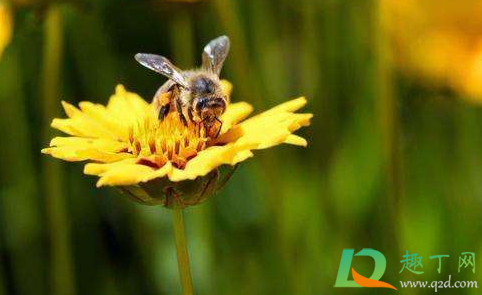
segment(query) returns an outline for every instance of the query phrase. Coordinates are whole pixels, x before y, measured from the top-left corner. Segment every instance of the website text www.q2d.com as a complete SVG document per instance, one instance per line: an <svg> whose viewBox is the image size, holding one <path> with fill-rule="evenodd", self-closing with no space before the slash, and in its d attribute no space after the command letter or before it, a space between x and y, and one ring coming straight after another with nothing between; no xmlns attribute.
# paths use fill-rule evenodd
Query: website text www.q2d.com
<svg viewBox="0 0 482 295"><path fill-rule="evenodd" d="M385 272L387 264L385 256L380 252L373 249L366 248L355 254L353 249L344 249L341 259L336 281L334 287L354 287L389 288L396 290L398 289L389 283L380 280ZM433 288L436 293L439 289L448 288L452 288L456 289L463 288L478 288L478 282L474 280L456 281L451 285L451 275L449 275L448 281L424 281L420 280L414 281L400 281L401 288ZM424 275L422 260L424 258L416 253L411 253L407 250L401 261L403 265L399 273L406 271L411 272L417 275ZM369 278L359 274L355 270L352 265L352 259L357 256L368 256L374 259L375 263L375 268L372 275ZM458 274L462 269L467 268L475 275L475 252L462 252L458 259ZM440 275L443 260L451 257L447 254L429 256L430 260L438 261L438 266L437 271ZM349 280L348 278L350 271L354 280Z"/></svg>
<svg viewBox="0 0 482 295"><path fill-rule="evenodd" d="M451 275L449 275L449 279L446 281L431 281L433 282L425 281L400 281L401 288L433 288L436 293L439 289L462 288L478 288L477 281L456 281L451 285Z"/></svg>

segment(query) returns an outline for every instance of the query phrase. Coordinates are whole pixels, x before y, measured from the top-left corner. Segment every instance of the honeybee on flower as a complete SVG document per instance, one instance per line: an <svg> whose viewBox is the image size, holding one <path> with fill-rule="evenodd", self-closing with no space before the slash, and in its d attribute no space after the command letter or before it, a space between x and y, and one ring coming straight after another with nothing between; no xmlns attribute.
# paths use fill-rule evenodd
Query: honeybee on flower
<svg viewBox="0 0 482 295"><path fill-rule="evenodd" d="M153 103L148 103L135 93L129 92L119 84L106 106L89 102L79 102L79 108L62 101L67 119L53 119L51 126L69 135L53 138L49 146L41 152L68 161L90 161L84 168L85 174L98 176L97 186L114 186L139 203L150 205L161 205L173 210L173 227L183 294L192 295L193 291L182 209L203 202L222 188L230 178L238 164L253 156L252 150L264 149L283 143L301 146L307 146L307 140L292 133L310 124L311 113L295 113L307 103L304 97L294 99L247 119L253 108L246 102L229 103L232 87L228 81L218 79L219 73L229 48L229 39L223 36L210 42L204 50L203 67L200 71L180 72L164 57L138 54L137 59L143 64L169 77L169 81L164 84L155 96ZM216 122L220 123L214 134L211 129ZM170 109L174 105L175 111Z"/></svg>
<svg viewBox="0 0 482 295"><path fill-rule="evenodd" d="M225 103L222 112L212 112L216 117L205 120L208 115L197 112L201 120L183 120L179 110L164 112L161 105L148 103L135 93L129 92L122 85L118 85L106 106L89 102L80 102L78 108L66 102L61 102L68 117L67 119L53 119L51 126L67 134L67 137L56 137L51 140L50 147L43 149L43 153L68 161L91 161L84 168L84 174L100 176L96 186L115 186L138 202L151 205L160 204L170 208L182 208L200 203L222 188L234 171L237 164L253 156L252 150L264 149L283 143L301 146L307 146L307 140L292 133L302 127L309 125L312 114L295 112L306 104L306 99L302 97L291 100L248 119L244 120L252 111L252 106L245 102ZM214 102L221 96L226 102L230 100L232 84L225 80L218 80L217 75L227 53L227 39L221 38L209 43L205 50L206 56L214 52L213 57L205 57L205 64L212 73L217 86ZM199 125L213 120L223 122L214 133ZM205 109L197 106L204 100L193 98L188 105L201 111ZM195 79L185 85L191 89L205 83ZM176 83L183 83L172 73ZM219 44L226 49L219 52ZM192 95L187 89L185 95ZM187 78L182 78L189 81L189 75L185 74ZM170 80L166 84L174 85Z"/></svg>
<svg viewBox="0 0 482 295"><path fill-rule="evenodd" d="M219 77L223 64L229 52L230 42L228 36L220 36L207 44L204 48L202 58L203 62L201 68L185 71L181 71L176 67L166 58L162 56L151 54L139 53L135 55L136 60L142 65L163 75L170 79L157 90L152 102L158 114L159 120L163 121L170 111L175 109L178 113L181 120L186 125L190 122L203 126L210 137L217 137L222 127L222 122L219 118L224 112L229 101L228 97L222 89Z"/></svg>

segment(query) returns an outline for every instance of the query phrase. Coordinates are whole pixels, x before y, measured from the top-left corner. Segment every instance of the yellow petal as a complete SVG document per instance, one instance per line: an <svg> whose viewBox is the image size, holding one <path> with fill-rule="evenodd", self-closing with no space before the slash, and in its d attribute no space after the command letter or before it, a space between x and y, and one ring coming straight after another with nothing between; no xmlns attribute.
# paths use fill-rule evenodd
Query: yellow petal
<svg viewBox="0 0 482 295"><path fill-rule="evenodd" d="M221 121L223 122L221 134L226 132L228 130L234 125L246 118L253 110L253 107L249 104L245 102L240 102L234 103L228 105L225 112L221 117Z"/></svg>
<svg viewBox="0 0 482 295"><path fill-rule="evenodd" d="M126 143L103 138L97 139L92 138L76 137L56 137L51 140L50 145L52 147L72 147L81 149L84 148L93 148L104 151L109 152L121 152L129 146Z"/></svg>
<svg viewBox="0 0 482 295"><path fill-rule="evenodd" d="M249 130L253 132L257 132L261 130L266 127L275 126L282 124L288 124L290 128L289 131L294 131L298 129L302 126L308 126L313 115L311 114L296 113L284 112L274 112L276 113L261 114L244 121L239 124L246 130Z"/></svg>
<svg viewBox="0 0 482 295"><path fill-rule="evenodd" d="M313 114L305 113L301 113L297 114L293 114L292 116L293 120L292 123L289 128L290 131L293 132L301 128L301 127L305 127L310 125L310 121L313 116Z"/></svg>
<svg viewBox="0 0 482 295"><path fill-rule="evenodd" d="M74 106L64 101L61 101L61 104L64 110L64 111L69 118L72 118L76 116L82 115L82 112Z"/></svg>
<svg viewBox="0 0 482 295"><path fill-rule="evenodd" d="M132 155L128 153L112 153L108 152L100 151L96 149L81 149L74 147L63 147L61 148L54 147L50 148L45 148L41 150L41 152L66 161L79 161L90 160L102 162L113 162L132 157Z"/></svg>
<svg viewBox="0 0 482 295"><path fill-rule="evenodd" d="M233 166L239 163L244 161L249 158L253 156L253 153L248 149L244 150L239 151L235 154L230 162L225 164L229 164Z"/></svg>
<svg viewBox="0 0 482 295"><path fill-rule="evenodd" d="M70 135L85 137L102 138L107 138L116 140L121 138L117 135L100 121L96 120L96 119L89 116L69 103L62 102L62 104L66 113L69 118L67 119L53 119L51 126Z"/></svg>
<svg viewBox="0 0 482 295"><path fill-rule="evenodd" d="M91 160L103 162L109 162L116 161L133 156L129 153L123 151L127 149L127 145L124 143L107 139L99 139L75 137L56 137L50 141L50 148L43 149L41 153L49 154L55 157L69 161L76 161Z"/></svg>
<svg viewBox="0 0 482 295"><path fill-rule="evenodd" d="M157 178L161 178L167 175L172 172L173 167L171 163L169 162L167 162L164 166L158 169L156 169L150 173L146 175L142 178L141 177L140 182L146 182Z"/></svg>
<svg viewBox="0 0 482 295"><path fill-rule="evenodd" d="M293 99L289 101L285 102L266 111L261 114L262 115L270 115L277 112L294 112L300 109L304 106L306 105L307 101L305 97L298 97L300 98Z"/></svg>
<svg viewBox="0 0 482 295"><path fill-rule="evenodd" d="M183 170L177 169L173 169L171 173L168 175L170 180L175 182L190 179L194 179L199 176L203 176L220 166L225 164L234 165L252 156L250 149L255 147L253 146L228 144L223 146L214 146L202 151L195 157L188 162Z"/></svg>
<svg viewBox="0 0 482 295"><path fill-rule="evenodd" d="M84 174L91 175L100 175L112 169L115 169L122 166L132 164L136 164L138 160L137 158L131 158L127 159L123 159L123 160L111 163L89 163L84 166Z"/></svg>
<svg viewBox="0 0 482 295"><path fill-rule="evenodd" d="M105 106L98 104L91 103L91 102L84 101L79 103L79 106L83 113L95 120L99 122L110 130L123 140L126 141L128 140L128 132L127 128L114 117L110 115Z"/></svg>
<svg viewBox="0 0 482 295"><path fill-rule="evenodd" d="M115 90L115 94L111 96L107 105L107 110L110 116L117 120L117 122L123 126L128 127L138 123L140 119L145 117L149 113L154 111L154 108L148 103L135 93L129 92L125 90L124 86L118 85Z"/></svg>
<svg viewBox="0 0 482 295"><path fill-rule="evenodd" d="M126 159L113 163L102 164L96 163L90 163L85 165L84 170L84 174L91 175L97 175L101 177L102 181L100 179L97 184L98 186L107 185L124 185L135 184L141 182L146 182L158 178L162 178L171 172L172 168L172 164L168 162L163 167L156 169L145 165L137 164L138 159L134 158Z"/></svg>
<svg viewBox="0 0 482 295"><path fill-rule="evenodd" d="M281 143L287 143L305 145L301 140L291 137L292 133L303 126L309 125L312 114L302 114L294 113L285 110L292 110L301 105L299 99L296 107L295 104L288 105L275 111L272 110L258 115L243 122L221 135L218 141L226 143L233 142L238 145L255 145L255 149L265 149Z"/></svg>
<svg viewBox="0 0 482 295"><path fill-rule="evenodd" d="M136 164L126 164L109 170L102 174L96 185L97 187L106 186L104 185L113 186L123 186L132 185L136 184L140 182L154 171L154 169L148 166Z"/></svg>
<svg viewBox="0 0 482 295"><path fill-rule="evenodd" d="M127 144L122 142L105 139L99 139L75 137L56 137L50 141L50 148L43 149L41 153L49 154L54 157L69 161L77 161L90 160L104 162L111 162L120 160L126 158L132 157L132 155L123 151L127 149Z"/></svg>
<svg viewBox="0 0 482 295"><path fill-rule="evenodd" d="M292 134L290 134L284 141L284 143L300 146L306 147L308 143L307 142L305 138Z"/></svg>
<svg viewBox="0 0 482 295"><path fill-rule="evenodd" d="M233 87L232 83L231 83L227 80L221 80L220 82L224 92L228 97L230 97L232 92Z"/></svg>
<svg viewBox="0 0 482 295"><path fill-rule="evenodd" d="M104 138L115 140L128 141L129 128L138 123L140 119L154 111L149 104L136 94L126 91L122 85L117 85L115 94L111 98L107 107L89 102L83 102L79 103L80 109L68 103L63 101L62 104L68 119L53 119L51 126L67 134L81 137Z"/></svg>

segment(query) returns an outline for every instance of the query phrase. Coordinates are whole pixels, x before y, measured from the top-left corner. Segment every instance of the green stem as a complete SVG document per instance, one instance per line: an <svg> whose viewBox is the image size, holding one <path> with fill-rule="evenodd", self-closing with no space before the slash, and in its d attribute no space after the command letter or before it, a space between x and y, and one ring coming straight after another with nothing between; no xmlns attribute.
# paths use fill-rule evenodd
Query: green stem
<svg viewBox="0 0 482 295"><path fill-rule="evenodd" d="M182 209L173 209L173 225L177 256L179 273L181 281L182 287L182 295L192 295L193 293L192 279L191 274L189 260L189 256L187 246L183 216Z"/></svg>

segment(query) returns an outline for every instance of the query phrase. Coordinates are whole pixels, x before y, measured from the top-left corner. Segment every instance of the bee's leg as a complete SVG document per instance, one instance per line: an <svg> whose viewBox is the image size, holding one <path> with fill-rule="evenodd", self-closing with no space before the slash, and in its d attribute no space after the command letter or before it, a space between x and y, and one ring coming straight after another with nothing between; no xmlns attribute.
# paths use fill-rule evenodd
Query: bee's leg
<svg viewBox="0 0 482 295"><path fill-rule="evenodd" d="M215 116L215 120L220 123L220 125L216 133L215 137L216 139L219 135L223 125L223 122L219 119L216 117Z"/></svg>
<svg viewBox="0 0 482 295"><path fill-rule="evenodd" d="M179 99L176 99L176 105L177 111L179 114L181 120L186 127L188 124L188 123L183 113L182 107L181 103Z"/></svg>
<svg viewBox="0 0 482 295"><path fill-rule="evenodd" d="M206 129L207 129L206 122L209 118L210 117L204 117L206 118L202 119L201 124L202 122L202 126Z"/></svg>
<svg viewBox="0 0 482 295"><path fill-rule="evenodd" d="M196 125L198 129L198 135L201 136L201 130L204 130L206 134L208 129L206 126L206 123L205 122L207 121L208 117L206 117L200 121L199 121L198 125L197 123Z"/></svg>
<svg viewBox="0 0 482 295"><path fill-rule="evenodd" d="M172 93L171 91L167 92L163 92L159 93L159 89L155 96L153 102L155 108L159 110L158 117L158 118L161 122L166 117L169 112L171 103Z"/></svg>
<svg viewBox="0 0 482 295"><path fill-rule="evenodd" d="M170 108L170 104L166 104L168 105L161 106L158 116L158 119L161 121L163 121L165 117L166 117L169 112Z"/></svg>
<svg viewBox="0 0 482 295"><path fill-rule="evenodd" d="M192 107L189 107L187 110L189 119L191 122L195 122L193 120Z"/></svg>

